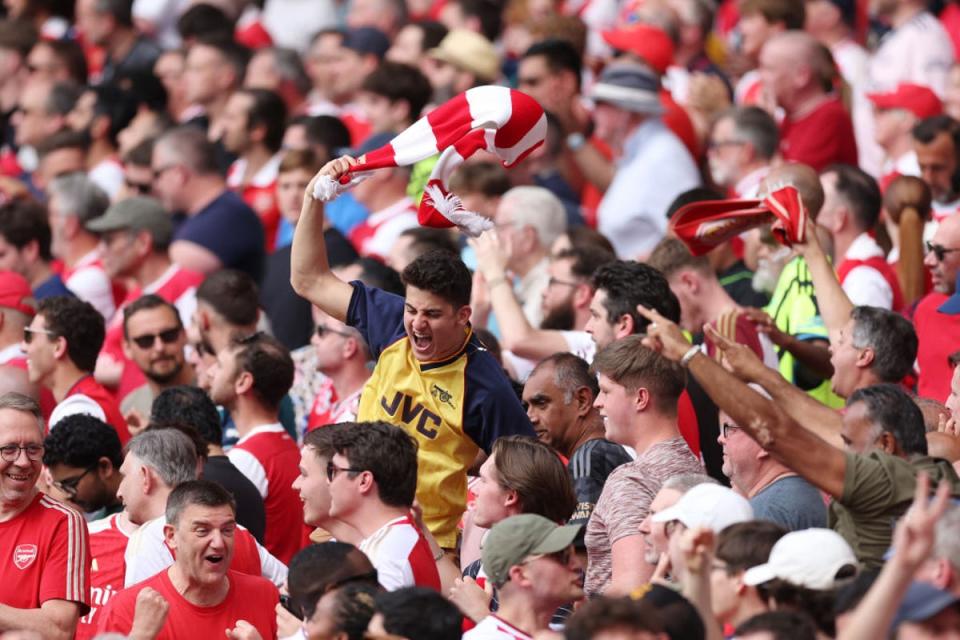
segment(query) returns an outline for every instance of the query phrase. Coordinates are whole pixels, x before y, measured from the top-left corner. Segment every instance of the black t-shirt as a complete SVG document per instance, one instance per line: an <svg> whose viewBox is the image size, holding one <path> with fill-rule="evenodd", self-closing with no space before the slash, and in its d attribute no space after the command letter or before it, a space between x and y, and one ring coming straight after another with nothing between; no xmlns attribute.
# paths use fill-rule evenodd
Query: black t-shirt
<svg viewBox="0 0 960 640"><path fill-rule="evenodd" d="M233 495L237 506L236 518L237 522L244 527L262 544L265 527L265 510L263 500L256 486L234 466L227 456L210 456L205 463L202 475L203 479L217 482Z"/></svg>
<svg viewBox="0 0 960 640"><path fill-rule="evenodd" d="M234 192L226 190L195 215L188 217L177 229L174 236L174 241L190 241L212 252L221 262L225 268L237 269L246 272L259 282L262 274L265 255L265 241L263 227L257 214Z"/></svg>
<svg viewBox="0 0 960 640"><path fill-rule="evenodd" d="M313 321L310 303L295 293L290 283L291 245L286 245L267 257L266 268L261 288L260 301L269 319L274 336L292 351L309 343L313 330ZM359 257L353 246L341 232L332 227L324 231L324 238L330 267L337 267L349 264Z"/></svg>
<svg viewBox="0 0 960 640"><path fill-rule="evenodd" d="M622 446L605 439L597 438L586 442L573 452L566 466L572 475L574 489L577 500L577 507L568 524L581 524L585 526L602 491L607 478L615 468L631 460L630 456Z"/></svg>

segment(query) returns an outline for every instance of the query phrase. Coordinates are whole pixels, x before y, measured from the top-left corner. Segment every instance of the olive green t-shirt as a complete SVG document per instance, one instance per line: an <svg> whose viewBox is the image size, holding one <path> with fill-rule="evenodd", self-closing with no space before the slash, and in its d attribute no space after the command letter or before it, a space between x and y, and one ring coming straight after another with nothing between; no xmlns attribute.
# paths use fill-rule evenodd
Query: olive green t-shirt
<svg viewBox="0 0 960 640"><path fill-rule="evenodd" d="M926 471L934 488L944 478L953 484L952 496L960 497L960 480L949 462L942 459L925 456L916 456L908 460L882 452L876 451L868 454L848 453L842 498L832 501L829 511L829 526L840 534L851 546L861 564L866 568L879 567L883 562L883 556L891 545L893 530L896 521L909 507L913 499L918 471Z"/></svg>

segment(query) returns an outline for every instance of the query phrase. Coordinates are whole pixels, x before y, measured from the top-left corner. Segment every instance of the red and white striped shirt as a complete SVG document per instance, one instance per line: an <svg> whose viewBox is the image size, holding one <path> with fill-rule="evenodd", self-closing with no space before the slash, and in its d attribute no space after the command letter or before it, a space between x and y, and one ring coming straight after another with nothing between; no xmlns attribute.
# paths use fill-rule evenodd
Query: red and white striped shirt
<svg viewBox="0 0 960 640"><path fill-rule="evenodd" d="M419 226L416 206L410 198L406 196L393 204L379 211L370 214L368 218L351 230L348 237L361 256L383 259L388 255L391 248L401 233L407 229Z"/></svg>
<svg viewBox="0 0 960 640"><path fill-rule="evenodd" d="M426 540L409 516L404 516L386 523L375 532L360 542L359 549L365 553L377 570L379 583L388 591L413 586L431 587L439 591L441 586L437 566Z"/></svg>
<svg viewBox="0 0 960 640"><path fill-rule="evenodd" d="M9 521L0 523L0 599L4 605L24 609L36 609L49 600L67 600L81 605L81 614L86 614L90 604L90 550L86 523L77 511L42 493L37 493L24 511Z"/></svg>
<svg viewBox="0 0 960 640"><path fill-rule="evenodd" d="M276 237L281 215L276 193L276 184L283 153L277 153L244 184L243 180L247 169L247 159L239 158L229 167L226 178L227 186L238 193L241 197L257 214L263 224L267 253L272 253L275 247Z"/></svg>

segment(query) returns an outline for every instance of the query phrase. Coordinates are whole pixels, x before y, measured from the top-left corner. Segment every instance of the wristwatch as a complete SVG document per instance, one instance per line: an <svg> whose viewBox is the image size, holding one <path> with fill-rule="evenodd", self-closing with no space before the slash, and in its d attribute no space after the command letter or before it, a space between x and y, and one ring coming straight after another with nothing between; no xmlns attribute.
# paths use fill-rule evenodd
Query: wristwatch
<svg viewBox="0 0 960 640"><path fill-rule="evenodd" d="M587 138L581 132L574 132L566 136L566 145L570 150L575 152L581 149L587 143Z"/></svg>

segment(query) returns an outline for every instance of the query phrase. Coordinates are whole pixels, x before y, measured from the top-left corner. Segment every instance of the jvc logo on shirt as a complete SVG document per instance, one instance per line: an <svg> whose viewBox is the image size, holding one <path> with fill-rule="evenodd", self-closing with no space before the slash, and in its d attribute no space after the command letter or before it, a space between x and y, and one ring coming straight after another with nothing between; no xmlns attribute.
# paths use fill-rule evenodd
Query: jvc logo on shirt
<svg viewBox="0 0 960 640"><path fill-rule="evenodd" d="M16 547L13 554L13 561L16 567L21 570L24 570L30 566L36 559L38 550L36 544L21 544Z"/></svg>
<svg viewBox="0 0 960 640"><path fill-rule="evenodd" d="M412 425L416 421L416 430L427 438L434 439L438 433L436 428L428 428L427 423L431 423L438 428L442 422L440 417L427 409L421 404L417 402L410 396L398 391L394 395L393 399L388 403L386 395L381 397L381 407L392 417L396 417L399 409L399 417L405 424Z"/></svg>

